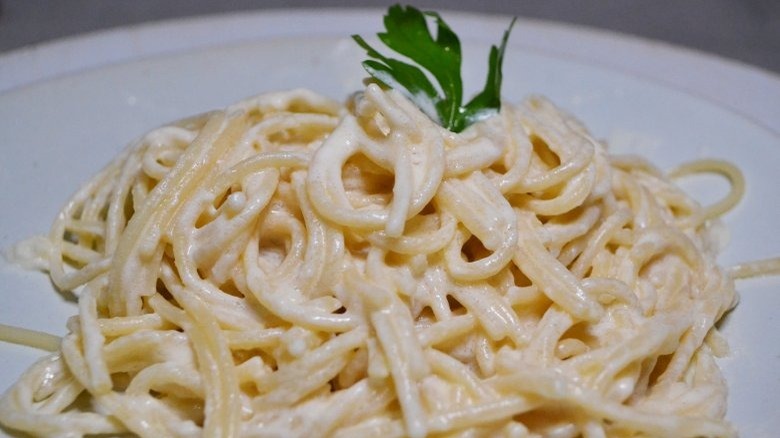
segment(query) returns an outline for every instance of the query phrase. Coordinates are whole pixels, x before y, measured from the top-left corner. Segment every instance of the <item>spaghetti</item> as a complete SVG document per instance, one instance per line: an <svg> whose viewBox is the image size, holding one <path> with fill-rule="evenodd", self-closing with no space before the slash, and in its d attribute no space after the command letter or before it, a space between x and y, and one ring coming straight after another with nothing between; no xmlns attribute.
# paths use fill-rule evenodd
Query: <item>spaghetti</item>
<svg viewBox="0 0 780 438"><path fill-rule="evenodd" d="M700 207L660 171L641 158L613 156L582 125L543 98L533 97L457 134L444 130L398 93L370 85L344 106L306 90L268 94L148 132L76 193L57 218L49 235L18 247L31 266L45 267L57 287L79 294L79 310L57 352L34 364L0 400L0 424L37 435L136 434L142 436L427 436L735 436L735 430L724 420L727 388L714 359L726 352L714 325L736 302L732 276L717 266L710 223L737 203L745 186L737 168L716 160L681 168L672 177L705 170L723 173L732 183L732 193L712 207Z"/></svg>

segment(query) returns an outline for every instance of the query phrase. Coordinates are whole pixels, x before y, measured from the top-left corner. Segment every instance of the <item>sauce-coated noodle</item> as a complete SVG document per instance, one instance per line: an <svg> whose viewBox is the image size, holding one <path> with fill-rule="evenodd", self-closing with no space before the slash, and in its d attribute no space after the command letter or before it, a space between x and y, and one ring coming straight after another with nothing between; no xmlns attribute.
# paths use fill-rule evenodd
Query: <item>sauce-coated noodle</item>
<svg viewBox="0 0 780 438"><path fill-rule="evenodd" d="M430 435L534 437L673 436L732 436L736 433L724 419L727 389L714 359L725 352L714 324L737 302L731 276L717 266L710 222L737 203L743 187L740 172L723 162L702 164L731 178L733 193L713 207L701 207L674 184L669 177L637 157L613 157L580 124L541 97L531 97L518 106L504 104L501 113L456 135L436 125L401 95L372 85L343 106L306 90L268 94L149 132L74 195L57 219L48 238L29 241L18 248L31 266L44 266L57 286L79 295L79 316L72 319L58 351L33 365L0 400L0 424L42 436L131 433L146 436L423 436ZM674 176L703 170L695 166L681 168Z"/></svg>

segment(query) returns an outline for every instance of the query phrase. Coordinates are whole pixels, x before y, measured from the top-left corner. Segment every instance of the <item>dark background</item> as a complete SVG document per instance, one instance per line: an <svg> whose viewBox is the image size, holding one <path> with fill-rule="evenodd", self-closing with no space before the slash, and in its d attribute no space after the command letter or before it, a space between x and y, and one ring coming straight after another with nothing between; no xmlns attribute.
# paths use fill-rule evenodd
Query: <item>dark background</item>
<svg viewBox="0 0 780 438"><path fill-rule="evenodd" d="M780 0L478 0L420 0L411 3L425 9L468 11L491 14L515 15L610 30L674 44L718 55L780 73ZM385 7L395 1L283 0L252 1L244 0L0 0L0 52L6 51L62 37L115 27L182 17L277 8L336 7Z"/></svg>

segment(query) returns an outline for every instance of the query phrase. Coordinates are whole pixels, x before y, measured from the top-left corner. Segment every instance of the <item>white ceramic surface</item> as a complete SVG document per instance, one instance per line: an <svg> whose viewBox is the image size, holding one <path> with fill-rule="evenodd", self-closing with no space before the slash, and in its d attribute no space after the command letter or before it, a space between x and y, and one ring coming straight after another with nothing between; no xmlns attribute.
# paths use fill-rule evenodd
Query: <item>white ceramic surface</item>
<svg viewBox="0 0 780 438"><path fill-rule="evenodd" d="M96 172L133 138L167 121L225 105L251 94L304 86L338 99L359 88L365 75L359 64L363 54L348 37L352 33L371 35L380 29L382 11L348 10L314 11L308 10L220 16L133 27L61 41L0 56L0 206L0 249L35 233L45 233L60 206L86 178ZM720 260L723 264L780 255L780 234L775 232L780 218L780 195L777 174L780 164L780 78L762 71L689 51L607 33L521 20L513 32L504 66L506 100L515 101L530 93L542 93L583 120L594 134L611 142L613 151L642 153L664 169L694 158L715 157L734 161L746 174L748 190L743 202L724 218L732 237ZM731 393L728 417L745 437L772 436L780 427L776 412L780 404L780 343L774 337L780 329L780 277L740 281L741 303L722 325L733 354L720 362L728 378ZM0 322L63 334L66 318L76 312L74 305L56 294L45 276L9 265L0 260ZM464 42L466 91L482 86L488 45L498 41L509 18L445 13L445 17ZM0 391L5 390L41 352L0 343ZM692 181L689 187L706 200L717 196L724 188L715 181Z"/></svg>

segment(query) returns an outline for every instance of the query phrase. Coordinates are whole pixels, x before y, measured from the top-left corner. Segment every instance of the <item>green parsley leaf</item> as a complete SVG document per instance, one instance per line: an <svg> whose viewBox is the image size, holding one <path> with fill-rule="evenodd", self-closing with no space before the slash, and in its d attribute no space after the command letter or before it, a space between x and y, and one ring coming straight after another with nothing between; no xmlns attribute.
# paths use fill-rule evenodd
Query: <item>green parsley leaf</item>
<svg viewBox="0 0 780 438"><path fill-rule="evenodd" d="M500 95L503 59L510 32L516 19L512 21L509 27L504 33L500 47L492 46L488 60L488 74L484 88L464 106L461 73L462 56L460 42L457 36L436 12L423 12L411 6L402 6L397 4L390 7L384 18L385 32L376 34L387 47L417 64L413 65L398 59L386 57L372 47L359 35L352 35L353 39L365 50L369 58L362 63L367 72L382 86L397 89L403 92L431 117L453 132L460 132L471 124L486 118L500 110ZM431 34L426 16L432 17L436 24L436 36ZM433 85L421 67L436 80L438 88Z"/></svg>

